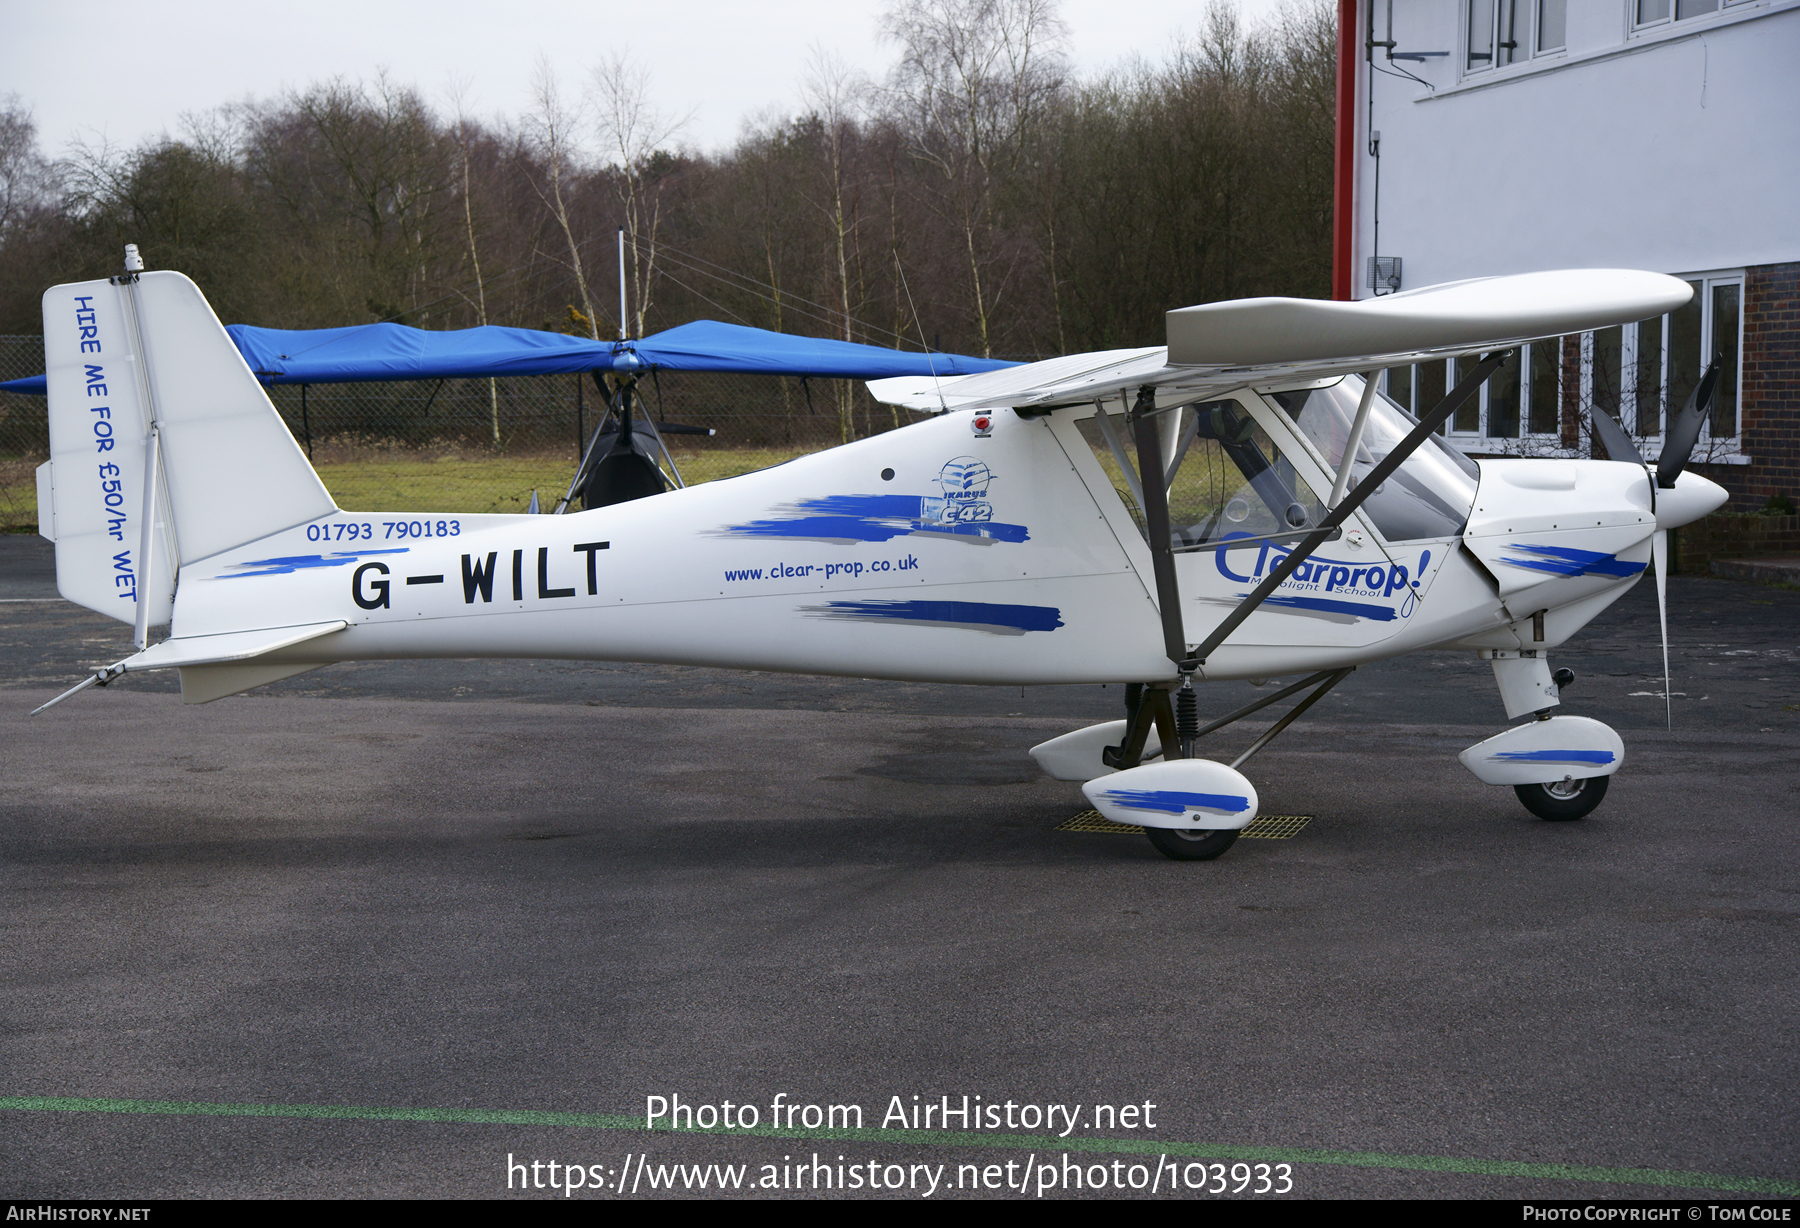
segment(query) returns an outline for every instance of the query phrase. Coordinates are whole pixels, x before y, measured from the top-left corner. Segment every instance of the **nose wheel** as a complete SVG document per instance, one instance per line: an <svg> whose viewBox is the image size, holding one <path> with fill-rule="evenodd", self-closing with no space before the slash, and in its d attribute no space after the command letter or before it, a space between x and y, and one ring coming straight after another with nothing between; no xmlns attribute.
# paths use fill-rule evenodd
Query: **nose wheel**
<svg viewBox="0 0 1800 1228"><path fill-rule="evenodd" d="M1595 809L1604 798L1610 777L1601 776L1587 779L1573 779L1545 784L1515 785L1515 791L1521 802L1531 813L1545 820L1560 821L1580 819Z"/></svg>

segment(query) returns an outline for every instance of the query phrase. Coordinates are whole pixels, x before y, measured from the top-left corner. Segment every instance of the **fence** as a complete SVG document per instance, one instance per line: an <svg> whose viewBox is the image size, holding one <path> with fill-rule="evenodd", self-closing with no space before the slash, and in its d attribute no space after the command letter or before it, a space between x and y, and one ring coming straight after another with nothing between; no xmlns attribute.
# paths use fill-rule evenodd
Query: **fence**
<svg viewBox="0 0 1800 1228"><path fill-rule="evenodd" d="M523 512L535 490L545 511L567 490L585 440L605 408L589 376L556 376L274 387L269 396L341 508L354 511ZM658 421L713 428L715 436L668 435L665 440L684 479L691 484L740 474L913 422L920 416L874 402L860 382L664 371L638 385L639 408ZM37 521L35 470L48 456L45 398L0 393L0 531L30 531ZM24 377L44 371L42 337L0 337L0 381Z"/></svg>
<svg viewBox="0 0 1800 1228"><path fill-rule="evenodd" d="M35 469L49 456L45 398L0 393L0 531L34 530L37 521ZM0 382L43 373L45 368L43 343L41 336L0 336Z"/></svg>

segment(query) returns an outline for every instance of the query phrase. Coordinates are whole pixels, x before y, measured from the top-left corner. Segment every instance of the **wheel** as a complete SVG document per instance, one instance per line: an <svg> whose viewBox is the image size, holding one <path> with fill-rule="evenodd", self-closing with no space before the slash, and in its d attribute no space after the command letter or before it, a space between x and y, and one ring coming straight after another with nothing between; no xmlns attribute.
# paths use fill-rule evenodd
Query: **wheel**
<svg viewBox="0 0 1800 1228"><path fill-rule="evenodd" d="M1595 809L1604 798L1610 777L1602 776L1588 779L1575 779L1545 784L1516 785L1515 790L1521 802L1531 813L1545 820L1560 821L1580 819Z"/></svg>
<svg viewBox="0 0 1800 1228"><path fill-rule="evenodd" d="M1174 829L1146 827L1145 831L1153 845L1167 857L1177 860L1212 860L1223 854L1235 841L1240 833L1236 830Z"/></svg>

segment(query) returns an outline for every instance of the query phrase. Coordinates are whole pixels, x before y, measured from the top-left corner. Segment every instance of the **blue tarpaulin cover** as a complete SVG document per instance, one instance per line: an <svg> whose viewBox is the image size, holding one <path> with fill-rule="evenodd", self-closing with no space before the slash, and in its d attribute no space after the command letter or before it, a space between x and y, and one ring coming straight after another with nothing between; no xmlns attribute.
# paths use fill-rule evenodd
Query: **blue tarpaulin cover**
<svg viewBox="0 0 1800 1228"><path fill-rule="evenodd" d="M281 330L234 324L226 329L251 369L268 384L287 384L532 375L593 371L676 370L866 379L914 375L965 375L1008 367L1013 363L948 354L909 352L849 342L789 335L702 319L636 341L602 342L550 332L493 326L434 332L391 323L317 330ZM44 394L45 383L42 375L0 384L2 391Z"/></svg>

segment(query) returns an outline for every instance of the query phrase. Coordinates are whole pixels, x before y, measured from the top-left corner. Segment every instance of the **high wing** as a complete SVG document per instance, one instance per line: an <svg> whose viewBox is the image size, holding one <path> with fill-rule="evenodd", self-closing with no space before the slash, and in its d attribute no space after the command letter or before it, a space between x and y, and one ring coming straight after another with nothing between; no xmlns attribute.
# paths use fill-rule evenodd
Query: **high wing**
<svg viewBox="0 0 1800 1228"><path fill-rule="evenodd" d="M935 380L913 376L871 381L869 388L878 400L919 410L1045 408L1087 403L1147 387L1154 387L1158 407L1214 396L1242 387L1323 379L1621 324L1664 314L1689 301L1692 287L1675 277L1633 270L1591 269L1533 273L1468 280L1352 302L1281 298L1258 298L1193 306L1166 313L1167 346L1066 356L991 373Z"/></svg>

